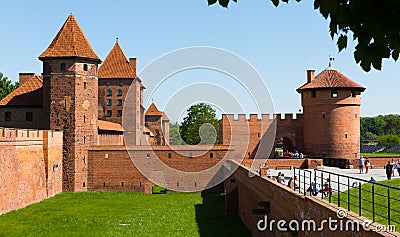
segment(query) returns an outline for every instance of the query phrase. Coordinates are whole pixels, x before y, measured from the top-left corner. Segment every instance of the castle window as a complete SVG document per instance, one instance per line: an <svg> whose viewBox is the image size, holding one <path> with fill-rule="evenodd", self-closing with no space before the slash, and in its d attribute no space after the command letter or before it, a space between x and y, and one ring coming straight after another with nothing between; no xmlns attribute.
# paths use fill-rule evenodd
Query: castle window
<svg viewBox="0 0 400 237"><path fill-rule="evenodd" d="M348 133L345 133L345 137L347 140L348 136Z"/></svg>
<svg viewBox="0 0 400 237"><path fill-rule="evenodd" d="M88 65L86 64L83 65L83 70L86 71L88 71Z"/></svg>
<svg viewBox="0 0 400 237"><path fill-rule="evenodd" d="M358 118L358 113L356 111L355 116L355 118Z"/></svg>
<svg viewBox="0 0 400 237"><path fill-rule="evenodd" d="M110 86L110 81L106 81L105 85L108 86Z"/></svg>
<svg viewBox="0 0 400 237"><path fill-rule="evenodd" d="M65 63L61 63L60 66L60 70L63 72L67 71L66 70L66 64Z"/></svg>
<svg viewBox="0 0 400 237"><path fill-rule="evenodd" d="M117 94L118 96L122 96L122 92L123 93L121 89L119 89Z"/></svg>
<svg viewBox="0 0 400 237"><path fill-rule="evenodd" d="M83 140L83 144L86 144L86 137L84 135Z"/></svg>
<svg viewBox="0 0 400 237"><path fill-rule="evenodd" d="M122 82L121 80L119 83L119 86L123 86L124 84L123 80Z"/></svg>
<svg viewBox="0 0 400 237"><path fill-rule="evenodd" d="M112 90L110 89L108 90L107 91L107 96L112 96Z"/></svg>
<svg viewBox="0 0 400 237"><path fill-rule="evenodd" d="M316 90L312 90L311 93L311 97L316 97Z"/></svg>
<svg viewBox="0 0 400 237"><path fill-rule="evenodd" d="M83 187L87 186L86 185L84 181L83 183Z"/></svg>
<svg viewBox="0 0 400 237"><path fill-rule="evenodd" d="M5 121L11 121L12 119L11 112L10 111L6 111L5 114Z"/></svg>
<svg viewBox="0 0 400 237"><path fill-rule="evenodd" d="M112 115L112 111L111 110L107 110L107 117L111 117Z"/></svg>
<svg viewBox="0 0 400 237"><path fill-rule="evenodd" d="M337 98L338 97L338 93L337 90L332 90L331 93L331 97L333 98Z"/></svg>
<svg viewBox="0 0 400 237"><path fill-rule="evenodd" d="M150 153L147 153L146 157L149 158L150 158Z"/></svg>
<svg viewBox="0 0 400 237"><path fill-rule="evenodd" d="M118 99L117 101L117 105L120 106L122 106L122 99Z"/></svg>
<svg viewBox="0 0 400 237"><path fill-rule="evenodd" d="M107 106L111 106L112 105L112 101L113 100L109 99L107 101Z"/></svg>
<svg viewBox="0 0 400 237"><path fill-rule="evenodd" d="M86 123L86 116L84 114L83 118L83 122Z"/></svg>
<svg viewBox="0 0 400 237"><path fill-rule="evenodd" d="M214 158L214 155L211 151L210 156L210 158Z"/></svg>
<svg viewBox="0 0 400 237"><path fill-rule="evenodd" d="M26 121L33 121L33 113L28 111L27 113L26 111Z"/></svg>
<svg viewBox="0 0 400 237"><path fill-rule="evenodd" d="M322 112L322 118L325 118L326 117L326 113L324 112Z"/></svg>
<svg viewBox="0 0 400 237"><path fill-rule="evenodd" d="M117 112L117 116L120 117L122 117L122 110L118 110Z"/></svg>
<svg viewBox="0 0 400 237"><path fill-rule="evenodd" d="M172 156L172 154L170 153L168 153L168 158L171 158Z"/></svg>
<svg viewBox="0 0 400 237"><path fill-rule="evenodd" d="M86 89L87 83L88 82L84 82L84 89Z"/></svg>
<svg viewBox="0 0 400 237"><path fill-rule="evenodd" d="M260 137L260 133L258 133L258 137Z"/></svg>
<svg viewBox="0 0 400 237"><path fill-rule="evenodd" d="M193 158L193 156L191 152L189 155L189 158Z"/></svg>

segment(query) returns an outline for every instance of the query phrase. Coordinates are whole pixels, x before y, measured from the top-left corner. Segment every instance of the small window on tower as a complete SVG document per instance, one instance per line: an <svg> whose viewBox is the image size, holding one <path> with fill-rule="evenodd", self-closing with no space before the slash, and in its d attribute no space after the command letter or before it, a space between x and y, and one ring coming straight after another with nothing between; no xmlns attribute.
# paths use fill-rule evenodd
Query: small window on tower
<svg viewBox="0 0 400 237"><path fill-rule="evenodd" d="M107 110L107 117L111 117L112 115L112 111L111 110Z"/></svg>
<svg viewBox="0 0 400 237"><path fill-rule="evenodd" d="M31 112L26 112L26 121L33 121L33 113Z"/></svg>
<svg viewBox="0 0 400 237"><path fill-rule="evenodd" d="M61 63L60 66L60 70L63 72L67 71L66 70L66 64L65 63Z"/></svg>
<svg viewBox="0 0 400 237"><path fill-rule="evenodd" d="M317 91L313 90L311 92L311 97L316 97L316 92Z"/></svg>
<svg viewBox="0 0 400 237"><path fill-rule="evenodd" d="M107 101L107 106L111 106L112 105L112 101L113 100L109 99Z"/></svg>
<svg viewBox="0 0 400 237"><path fill-rule="evenodd" d="M107 91L107 96L112 96L112 90L110 89L108 90Z"/></svg>
<svg viewBox="0 0 400 237"><path fill-rule="evenodd" d="M84 88L85 90L87 86L87 82L84 82Z"/></svg>
<svg viewBox="0 0 400 237"><path fill-rule="evenodd" d="M333 98L337 98L338 97L338 93L337 90L332 90L331 93L331 97Z"/></svg>
<svg viewBox="0 0 400 237"><path fill-rule="evenodd" d="M124 84L123 80L122 82L121 80L119 83L119 86L123 86Z"/></svg>
<svg viewBox="0 0 400 237"><path fill-rule="evenodd" d="M322 118L325 118L326 117L326 113L324 112L322 112Z"/></svg>
<svg viewBox="0 0 400 237"><path fill-rule="evenodd" d="M120 117L122 117L122 110L118 110L117 112L117 116Z"/></svg>
<svg viewBox="0 0 400 237"><path fill-rule="evenodd" d="M108 86L110 86L110 81L106 81L105 85Z"/></svg>
<svg viewBox="0 0 400 237"><path fill-rule="evenodd" d="M88 71L88 65L86 64L83 65L83 70L86 71Z"/></svg>
<svg viewBox="0 0 400 237"><path fill-rule="evenodd" d="M10 111L6 111L5 114L5 121L11 121L12 119L11 112Z"/></svg>
<svg viewBox="0 0 400 237"><path fill-rule="evenodd" d="M122 96L122 92L123 93L121 89L119 89L117 94L118 96Z"/></svg>
<svg viewBox="0 0 400 237"><path fill-rule="evenodd" d="M348 133L345 133L345 137L347 140L348 136Z"/></svg>
<svg viewBox="0 0 400 237"><path fill-rule="evenodd" d="M117 105L120 106L122 106L122 99L118 99L117 101Z"/></svg>

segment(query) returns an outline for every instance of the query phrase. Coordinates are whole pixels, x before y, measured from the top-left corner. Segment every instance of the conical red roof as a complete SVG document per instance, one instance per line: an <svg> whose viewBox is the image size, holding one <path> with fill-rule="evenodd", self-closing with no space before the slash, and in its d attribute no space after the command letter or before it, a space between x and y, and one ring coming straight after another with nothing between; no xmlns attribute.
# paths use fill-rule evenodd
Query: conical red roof
<svg viewBox="0 0 400 237"><path fill-rule="evenodd" d="M113 48L108 55L99 69L98 76L100 78L137 78L136 72L134 70L129 64L129 62L126 57L118 43L116 43Z"/></svg>
<svg viewBox="0 0 400 237"><path fill-rule="evenodd" d="M41 60L46 58L63 57L77 57L93 59L101 61L92 48L79 25L74 17L71 13L66 21L50 45L39 57Z"/></svg>

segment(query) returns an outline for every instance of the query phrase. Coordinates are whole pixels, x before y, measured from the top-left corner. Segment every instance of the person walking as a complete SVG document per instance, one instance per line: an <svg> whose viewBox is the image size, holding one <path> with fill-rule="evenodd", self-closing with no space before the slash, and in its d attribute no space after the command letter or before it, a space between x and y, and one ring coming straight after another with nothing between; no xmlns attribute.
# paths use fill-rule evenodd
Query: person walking
<svg viewBox="0 0 400 237"><path fill-rule="evenodd" d="M398 160L396 164L398 173L400 177L400 160Z"/></svg>
<svg viewBox="0 0 400 237"><path fill-rule="evenodd" d="M390 181L392 174L393 166L389 160L385 168L388 181L389 179Z"/></svg>
<svg viewBox="0 0 400 237"><path fill-rule="evenodd" d="M360 174L363 173L364 169L364 160L363 156L360 156L359 161L359 166Z"/></svg>
<svg viewBox="0 0 400 237"><path fill-rule="evenodd" d="M366 172L365 172L367 175L370 166L370 162L368 158L368 156L365 160L364 164L365 166Z"/></svg>

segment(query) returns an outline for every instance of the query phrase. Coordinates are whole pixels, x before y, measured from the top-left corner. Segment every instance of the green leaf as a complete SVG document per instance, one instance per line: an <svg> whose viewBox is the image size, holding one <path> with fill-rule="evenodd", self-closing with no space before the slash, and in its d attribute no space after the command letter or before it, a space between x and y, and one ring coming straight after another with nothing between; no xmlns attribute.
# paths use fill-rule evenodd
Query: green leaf
<svg viewBox="0 0 400 237"><path fill-rule="evenodd" d="M218 0L220 5L224 7L227 7L229 3L229 0Z"/></svg>
<svg viewBox="0 0 400 237"><path fill-rule="evenodd" d="M279 4L279 0L271 0L274 6L277 7L278 7Z"/></svg>
<svg viewBox="0 0 400 237"><path fill-rule="evenodd" d="M208 0L208 5L212 5L216 3L218 1L216 0Z"/></svg>
<svg viewBox="0 0 400 237"><path fill-rule="evenodd" d="M347 36L342 34L342 36L341 34L337 41L337 45L339 50L339 52L346 48L347 46Z"/></svg>
<svg viewBox="0 0 400 237"><path fill-rule="evenodd" d="M395 49L392 51L392 57L396 62L398 60L400 51Z"/></svg>

